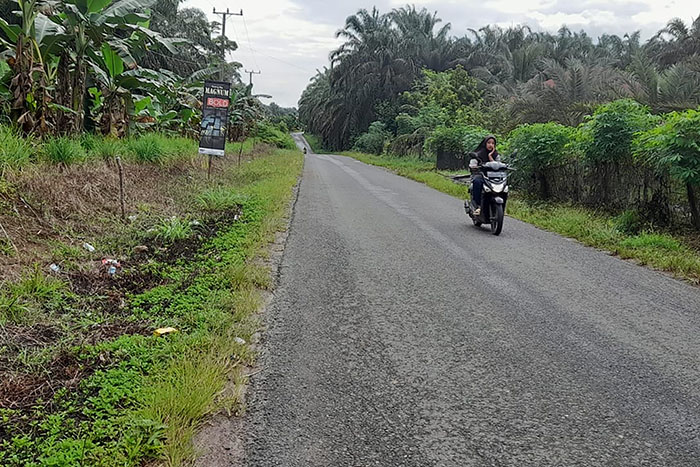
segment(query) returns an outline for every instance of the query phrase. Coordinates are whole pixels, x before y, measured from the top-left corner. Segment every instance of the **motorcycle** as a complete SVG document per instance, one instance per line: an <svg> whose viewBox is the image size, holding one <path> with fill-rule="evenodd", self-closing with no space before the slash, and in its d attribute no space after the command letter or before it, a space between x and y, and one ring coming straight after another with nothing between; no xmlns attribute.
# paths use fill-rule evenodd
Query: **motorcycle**
<svg viewBox="0 0 700 467"><path fill-rule="evenodd" d="M509 189L507 182L507 174L509 170L513 170L510 166L499 161L492 161L479 165L475 158L470 161L470 169L474 172L480 173L484 181L481 202L481 210L478 216L474 214L477 207L471 200L465 202L465 210L467 214L472 220L474 225L479 227L483 224L489 224L491 231L494 235L499 235L502 230Z"/></svg>

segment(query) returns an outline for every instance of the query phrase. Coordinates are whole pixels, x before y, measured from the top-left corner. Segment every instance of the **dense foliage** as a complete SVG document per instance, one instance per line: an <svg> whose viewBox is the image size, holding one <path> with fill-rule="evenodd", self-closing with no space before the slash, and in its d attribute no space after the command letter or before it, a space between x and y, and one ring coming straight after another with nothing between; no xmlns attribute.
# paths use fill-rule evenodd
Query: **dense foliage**
<svg viewBox="0 0 700 467"><path fill-rule="evenodd" d="M689 212L695 226L700 228L700 174L697 108L700 103L700 15L689 27L677 18L643 44L638 32L621 36L605 34L594 40L583 31L573 32L564 26L555 34L531 31L527 26L505 28L486 26L461 37L449 37L450 24L441 27L437 15L408 6L385 13L363 10L347 18L345 25L336 35L346 41L331 54L331 67L315 75L299 101L299 118L311 133L318 135L327 149L353 148L367 153L425 157L449 152L462 159L488 134L497 134L502 152L518 151L510 159L519 169L512 179L521 189L549 200L555 193L567 200L618 210L625 202L637 202L650 221L668 224L674 213ZM677 198L678 186L683 186L687 204ZM561 186L562 179L570 180L569 186Z"/></svg>
<svg viewBox="0 0 700 467"><path fill-rule="evenodd" d="M180 0L103 0L99 1L67 0L60 2L32 0L5 0L0 9L0 52L4 60L0 64L0 115L9 123L16 124L24 134L52 135L75 134L90 130L115 137L123 137L136 130L151 130L181 134L192 137L198 134L201 91L204 78L223 78L233 82L230 136L236 138L249 134L262 115L262 105L249 86L242 85L238 73L239 63L223 61L222 54L236 50L236 43L217 36L220 25L209 21L201 10L191 8L179 9Z"/></svg>
<svg viewBox="0 0 700 467"><path fill-rule="evenodd" d="M573 126L578 125L600 105L621 98L631 98L657 112L691 108L700 105L700 16L689 27L677 18L643 44L638 32L620 36L606 34L595 40L582 31L574 32L564 26L555 34L531 31L527 26L508 27L486 26L460 37L450 37L450 24L440 27L441 21L436 14L409 6L383 14L376 10L361 10L347 19L344 27L336 35L346 41L331 54L331 68L318 73L304 92L299 103L299 117L311 132L320 135L324 145L333 149L348 148L377 119L401 136L421 128L405 116L403 92L428 87L448 87L451 76L435 73L462 67L476 85L476 92L468 86L464 95L444 94L451 104L435 100L441 110L448 110L458 101L475 110L460 123L481 125L503 135L521 123L541 123L552 121ZM414 109L408 115L430 121L432 128L447 115L422 100L422 115Z"/></svg>

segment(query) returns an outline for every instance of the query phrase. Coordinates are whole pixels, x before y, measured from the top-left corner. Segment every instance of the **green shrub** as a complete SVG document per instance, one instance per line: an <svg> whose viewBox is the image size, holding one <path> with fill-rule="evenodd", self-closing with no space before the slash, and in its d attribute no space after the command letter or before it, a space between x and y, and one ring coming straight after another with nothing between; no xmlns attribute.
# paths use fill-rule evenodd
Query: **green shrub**
<svg viewBox="0 0 700 467"><path fill-rule="evenodd" d="M157 163L162 162L164 158L164 149L161 143L161 139L156 134L147 134L140 137L129 140L127 144L128 149L134 157L136 161L140 162Z"/></svg>
<svg viewBox="0 0 700 467"><path fill-rule="evenodd" d="M531 179L536 178L539 184L540 194L543 198L549 197L549 188L546 176L546 168L556 164L564 160L566 156L565 149L570 142L573 129L557 123L551 123L526 124L518 127L509 134L508 147L509 151L518 151L511 162L516 166L518 170L513 177L514 182L524 187L532 187Z"/></svg>
<svg viewBox="0 0 700 467"><path fill-rule="evenodd" d="M442 125L438 127L426 138L425 147L426 152L435 155L439 150L465 155L475 150L484 137L489 136L489 131L481 127L470 125L464 125L448 126Z"/></svg>
<svg viewBox="0 0 700 467"><path fill-rule="evenodd" d="M32 138L28 137L23 137L14 129L8 126L0 125L0 173L8 168L16 169L24 166L31 162L34 147Z"/></svg>
<svg viewBox="0 0 700 467"><path fill-rule="evenodd" d="M385 143L387 142L391 135L386 129L386 127L382 122L376 121L371 124L367 132L358 137L353 148L358 151L361 152L378 155L383 152Z"/></svg>
<svg viewBox="0 0 700 467"><path fill-rule="evenodd" d="M700 111L691 109L681 112L673 112L665 116L665 122L658 126L638 134L634 142L635 154L658 169L660 173L669 172L671 176L685 185L691 211L692 220L696 229L700 230Z"/></svg>
<svg viewBox="0 0 700 467"><path fill-rule="evenodd" d="M466 125L461 127L463 132L462 140L463 150L465 154L467 154L474 151L486 136L492 133L491 132L481 127L473 125Z"/></svg>
<svg viewBox="0 0 700 467"><path fill-rule="evenodd" d="M61 137L54 139L52 139L45 143L43 148L45 157L51 162L54 163L67 165L73 163L85 161L87 158L87 153L79 141L66 137Z"/></svg>
<svg viewBox="0 0 700 467"><path fill-rule="evenodd" d="M259 139L263 142L282 149L296 149L296 144L290 135L286 132L281 130L268 122L262 122L258 124L257 134Z"/></svg>
<svg viewBox="0 0 700 467"><path fill-rule="evenodd" d="M616 230L627 235L637 235L645 228L645 221L636 210L627 210L622 213L613 219L613 225Z"/></svg>
<svg viewBox="0 0 700 467"><path fill-rule="evenodd" d="M587 158L593 161L610 162L630 161L632 154L632 144L635 137L639 132L652 128L657 120L650 112L648 108L631 99L621 99L598 107L587 122L583 124L584 131L588 133L584 141L584 150Z"/></svg>

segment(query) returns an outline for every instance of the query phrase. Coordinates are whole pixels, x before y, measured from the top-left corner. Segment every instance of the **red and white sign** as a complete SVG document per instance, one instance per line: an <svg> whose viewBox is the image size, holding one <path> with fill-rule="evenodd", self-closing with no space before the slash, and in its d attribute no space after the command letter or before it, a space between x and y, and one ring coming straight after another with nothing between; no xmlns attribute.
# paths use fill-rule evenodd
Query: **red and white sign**
<svg viewBox="0 0 700 467"><path fill-rule="evenodd" d="M228 108L229 104L229 100L227 99L218 98L212 97L208 97L206 103L207 107L222 108Z"/></svg>

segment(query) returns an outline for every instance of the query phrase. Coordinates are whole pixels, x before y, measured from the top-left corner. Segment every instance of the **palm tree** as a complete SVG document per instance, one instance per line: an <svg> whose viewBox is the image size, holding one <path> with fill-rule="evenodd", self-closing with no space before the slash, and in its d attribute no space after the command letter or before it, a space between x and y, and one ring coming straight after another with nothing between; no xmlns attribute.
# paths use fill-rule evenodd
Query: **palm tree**
<svg viewBox="0 0 700 467"><path fill-rule="evenodd" d="M520 86L518 95L512 106L523 122L541 122L554 121L575 127L598 105L617 97L624 97L618 94L624 88L624 75L603 62L588 64L579 59L569 58L562 64L553 59L544 59L542 71L534 78Z"/></svg>
<svg viewBox="0 0 700 467"><path fill-rule="evenodd" d="M669 67L676 63L683 61L693 56L700 55L700 14L692 23L688 28L682 20L677 18L672 20L661 30L653 37L649 41L646 47L651 57L663 68Z"/></svg>

